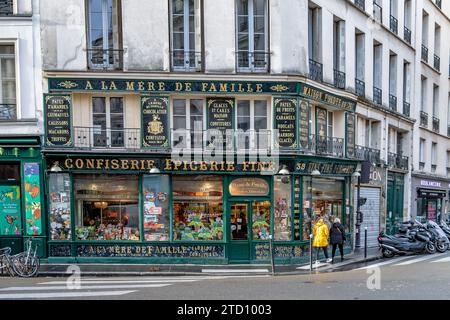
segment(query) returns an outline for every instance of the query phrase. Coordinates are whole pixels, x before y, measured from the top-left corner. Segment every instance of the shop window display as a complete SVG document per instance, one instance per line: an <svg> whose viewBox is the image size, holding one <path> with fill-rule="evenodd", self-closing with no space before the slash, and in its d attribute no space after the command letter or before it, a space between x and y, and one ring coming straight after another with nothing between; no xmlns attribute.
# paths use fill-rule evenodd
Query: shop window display
<svg viewBox="0 0 450 320"><path fill-rule="evenodd" d="M270 211L271 205L269 201L261 201L259 202L253 202L252 209L252 226L253 240L268 240L271 233L270 222Z"/></svg>
<svg viewBox="0 0 450 320"><path fill-rule="evenodd" d="M111 240L136 241L140 240L138 177L129 175L76 175L74 178L75 200L76 206L76 236L77 240L96 240L109 241Z"/></svg>
<svg viewBox="0 0 450 320"><path fill-rule="evenodd" d="M303 194L303 239L308 240L311 233L311 227L319 218L323 218L329 229L336 217L343 221L345 221L343 213L343 194L344 182L339 180L327 179L318 179L304 179Z"/></svg>
<svg viewBox="0 0 450 320"><path fill-rule="evenodd" d="M275 240L286 241L292 240L291 239L291 181L290 177L284 176L276 176L274 180L274 197L275 201L274 212L274 234Z"/></svg>
<svg viewBox="0 0 450 320"><path fill-rule="evenodd" d="M173 197L173 218L174 240L187 241L216 240L223 240L223 186L221 177L209 176L174 176L172 181Z"/></svg>
<svg viewBox="0 0 450 320"><path fill-rule="evenodd" d="M147 175L143 177L143 197L144 239L147 241L165 241L169 240L170 216L170 209L169 205L170 201L169 196L170 187L169 182L169 176L165 175Z"/></svg>
<svg viewBox="0 0 450 320"><path fill-rule="evenodd" d="M50 228L51 240L71 240L72 235L71 218L71 183L69 174L49 174L49 187L50 197L49 201L50 211Z"/></svg>

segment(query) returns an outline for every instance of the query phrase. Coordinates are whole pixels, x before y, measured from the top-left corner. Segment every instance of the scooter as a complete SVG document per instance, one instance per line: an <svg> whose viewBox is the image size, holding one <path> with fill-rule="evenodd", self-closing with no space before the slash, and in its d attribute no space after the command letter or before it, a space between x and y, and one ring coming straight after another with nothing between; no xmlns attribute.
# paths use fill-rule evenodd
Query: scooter
<svg viewBox="0 0 450 320"><path fill-rule="evenodd" d="M441 225L440 226L443 231L449 239L450 241L450 226L448 226L448 225L445 221L441 221Z"/></svg>
<svg viewBox="0 0 450 320"><path fill-rule="evenodd" d="M436 252L436 248L435 244L431 240L431 236L424 228L420 227L414 227L409 230L407 235L402 237L389 236L383 235L381 232L378 237L379 246L383 256L387 258L391 258L397 254L400 255L411 253L421 253L426 252L432 254Z"/></svg>
<svg viewBox="0 0 450 320"><path fill-rule="evenodd" d="M440 227L437 223L431 220L428 220L423 227L432 234L432 240L436 246L436 250L441 253L444 253L449 249L450 245L450 241L445 233Z"/></svg>

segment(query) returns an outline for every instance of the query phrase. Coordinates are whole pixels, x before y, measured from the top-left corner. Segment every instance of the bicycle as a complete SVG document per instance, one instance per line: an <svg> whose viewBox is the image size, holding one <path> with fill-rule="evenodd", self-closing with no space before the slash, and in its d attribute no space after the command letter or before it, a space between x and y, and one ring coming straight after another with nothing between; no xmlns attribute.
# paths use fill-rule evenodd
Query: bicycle
<svg viewBox="0 0 450 320"><path fill-rule="evenodd" d="M0 269L3 275L4 270L6 270L7 274L12 277L13 277L17 274L16 273L14 269L14 264L18 263L15 258L16 257L10 255L11 251L12 251L10 247L0 248Z"/></svg>
<svg viewBox="0 0 450 320"><path fill-rule="evenodd" d="M37 250L38 246L36 245L32 254L32 241L29 237L26 243L27 245L27 250L12 257L12 262L13 260L12 267L16 274L21 277L28 278L37 275L40 265L40 261L37 255Z"/></svg>

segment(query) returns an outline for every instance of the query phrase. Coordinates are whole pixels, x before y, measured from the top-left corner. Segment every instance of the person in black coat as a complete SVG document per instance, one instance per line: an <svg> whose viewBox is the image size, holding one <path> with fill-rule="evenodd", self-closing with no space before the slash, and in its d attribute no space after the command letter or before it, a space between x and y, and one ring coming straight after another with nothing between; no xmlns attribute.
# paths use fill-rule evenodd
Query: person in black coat
<svg viewBox="0 0 450 320"><path fill-rule="evenodd" d="M339 218L335 218L332 226L330 229L330 242L332 245L332 262L334 262L334 257L336 252L336 248L339 247L339 249L341 257L341 261L343 261L344 257L343 246L345 240L346 240L344 227L342 225Z"/></svg>

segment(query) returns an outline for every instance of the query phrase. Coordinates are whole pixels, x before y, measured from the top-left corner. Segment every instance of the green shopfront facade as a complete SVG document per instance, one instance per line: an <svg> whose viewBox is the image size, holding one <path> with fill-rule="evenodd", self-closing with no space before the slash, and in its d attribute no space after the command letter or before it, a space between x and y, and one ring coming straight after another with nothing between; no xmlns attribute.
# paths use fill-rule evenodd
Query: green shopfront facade
<svg viewBox="0 0 450 320"><path fill-rule="evenodd" d="M329 101L351 106L351 102L331 94L326 101L324 92L303 94L304 88L300 82L264 83L250 83L205 81L192 84L186 81L116 81L97 79L56 79L49 79L48 105L53 111L52 124L66 124L65 128L46 133L46 141L53 141L44 147L49 262L144 263L197 263L201 264L266 263L270 262L269 237L273 239L274 256L277 263L299 263L309 259L309 235L315 219L321 214L328 222L339 216L351 240L353 217L351 178L359 162L353 157L354 139L345 131L340 153L328 153L330 140L324 132L326 124L320 122L312 127L310 123L313 104L326 110ZM231 149L215 153L202 144L201 151L188 148L191 153L174 151L175 145L184 139L175 138L179 99L204 98L203 130L212 129L221 132L240 129L247 116L239 111L245 104L240 100L250 95L266 99L271 120L267 120L267 130L278 129L280 136L263 154L247 152L254 146L252 138L243 142L244 154L238 153L235 140ZM140 130L137 149L77 145L82 135L76 128L79 124L73 109L78 108L79 96L91 90L92 99L103 96L132 94L138 97L141 105L133 106L139 115ZM251 102L249 108L252 121L258 117L259 102ZM208 142L208 146L227 143L230 136L224 135L219 139ZM95 126L90 134L99 137L105 129ZM196 133L191 124L187 142L192 142ZM195 117L192 100L189 110L190 118ZM346 114L354 115L354 110L339 110ZM288 174L279 174L280 167L287 169ZM256 130L256 121L248 128ZM347 250L351 250L352 244L349 240ZM125 141L129 138L124 128Z"/></svg>
<svg viewBox="0 0 450 320"><path fill-rule="evenodd" d="M35 136L20 136L15 137L4 137L0 139L0 247L11 247L13 253L20 253L24 248L25 241L30 237L38 246L38 254L42 257L46 257L46 221L43 214L44 210L43 174L40 138Z"/></svg>

